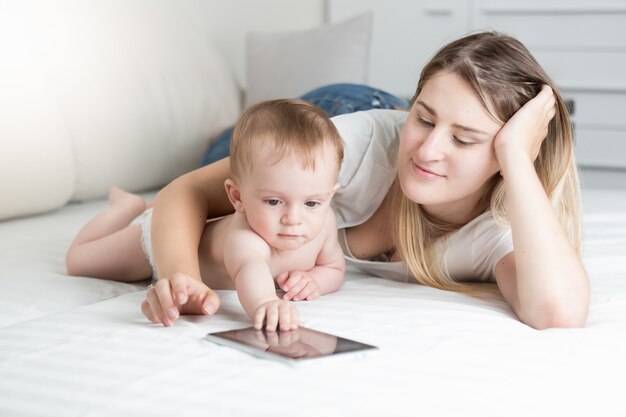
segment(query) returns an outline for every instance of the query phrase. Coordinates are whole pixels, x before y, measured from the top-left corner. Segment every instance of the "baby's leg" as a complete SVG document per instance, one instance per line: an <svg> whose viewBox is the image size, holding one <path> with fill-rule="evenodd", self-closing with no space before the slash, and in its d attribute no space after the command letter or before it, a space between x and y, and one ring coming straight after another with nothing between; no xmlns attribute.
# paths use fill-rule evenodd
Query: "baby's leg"
<svg viewBox="0 0 626 417"><path fill-rule="evenodd" d="M85 276L129 282L145 279L152 275L152 271L141 246L141 225L129 225L133 219L146 209L146 203L142 197L124 191L114 186L109 193L109 207L89 222L81 229L68 250L66 257L68 275Z"/></svg>

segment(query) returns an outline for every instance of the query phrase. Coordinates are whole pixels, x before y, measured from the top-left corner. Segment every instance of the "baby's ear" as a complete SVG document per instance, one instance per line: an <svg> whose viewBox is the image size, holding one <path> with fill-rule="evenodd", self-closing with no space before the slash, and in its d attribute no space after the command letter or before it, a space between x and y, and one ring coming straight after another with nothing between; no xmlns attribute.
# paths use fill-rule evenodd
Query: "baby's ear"
<svg viewBox="0 0 626 417"><path fill-rule="evenodd" d="M333 197L334 195L338 190L340 188L340 184L338 183L337 183L333 186L332 193Z"/></svg>
<svg viewBox="0 0 626 417"><path fill-rule="evenodd" d="M243 203L242 203L240 190L235 182L231 179L227 179L224 184L226 192L231 203L234 207L237 212L243 213L244 211Z"/></svg>

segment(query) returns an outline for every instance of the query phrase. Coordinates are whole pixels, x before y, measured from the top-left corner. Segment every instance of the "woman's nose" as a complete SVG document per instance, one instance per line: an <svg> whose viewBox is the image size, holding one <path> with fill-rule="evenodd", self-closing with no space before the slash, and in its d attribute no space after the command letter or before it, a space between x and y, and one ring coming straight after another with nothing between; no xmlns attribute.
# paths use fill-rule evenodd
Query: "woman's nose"
<svg viewBox="0 0 626 417"><path fill-rule="evenodd" d="M444 151L446 145L445 142L445 138L443 133L434 129L427 138L420 143L417 151L419 159L424 162L429 161L437 161L443 159Z"/></svg>

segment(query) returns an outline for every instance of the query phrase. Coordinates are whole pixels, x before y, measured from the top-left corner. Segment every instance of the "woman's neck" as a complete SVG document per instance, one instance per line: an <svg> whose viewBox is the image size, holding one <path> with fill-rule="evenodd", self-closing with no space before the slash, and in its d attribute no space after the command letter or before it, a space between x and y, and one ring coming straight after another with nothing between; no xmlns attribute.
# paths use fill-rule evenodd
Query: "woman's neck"
<svg viewBox="0 0 626 417"><path fill-rule="evenodd" d="M453 225L460 227L470 222L488 209L488 206L483 203L478 202L470 206L462 204L462 202L451 203L443 204L422 206L422 208L427 215L432 219L438 222Z"/></svg>
<svg viewBox="0 0 626 417"><path fill-rule="evenodd" d="M490 205L490 197L498 180L494 177L494 181L488 181L477 191L470 195L452 202L430 205L422 205L422 208L432 219L442 223L446 223L460 227L468 223L489 209Z"/></svg>
<svg viewBox="0 0 626 417"><path fill-rule="evenodd" d="M388 194L372 216L363 223L346 229L346 238L349 249L356 258L361 259L369 259L386 252L394 250L393 237L393 223L389 192Z"/></svg>

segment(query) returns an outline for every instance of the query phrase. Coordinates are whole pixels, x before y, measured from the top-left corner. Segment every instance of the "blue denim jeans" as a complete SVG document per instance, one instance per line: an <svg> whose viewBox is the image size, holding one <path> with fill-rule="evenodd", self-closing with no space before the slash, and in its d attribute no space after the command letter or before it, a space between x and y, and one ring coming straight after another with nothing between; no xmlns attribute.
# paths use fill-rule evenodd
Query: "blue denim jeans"
<svg viewBox="0 0 626 417"><path fill-rule="evenodd" d="M384 91L364 85L343 83L341 84L333 84L321 87L304 94L300 98L320 107L331 117L347 113L373 109L408 109L408 102ZM205 152L199 166L204 166L228 156L233 127L229 127L220 133L216 139Z"/></svg>

